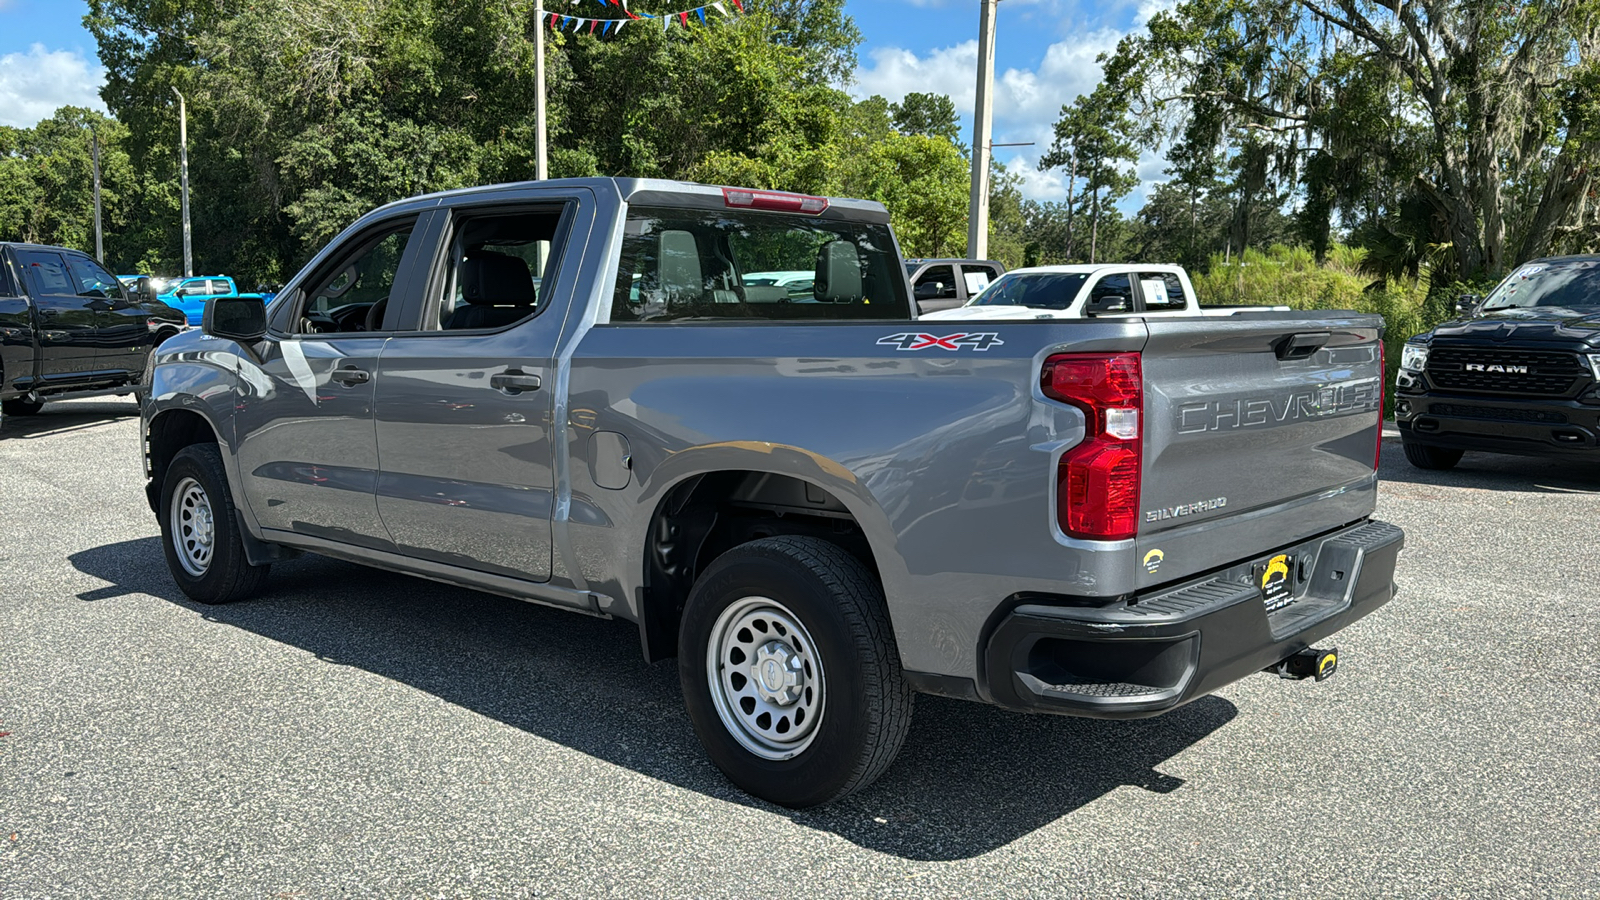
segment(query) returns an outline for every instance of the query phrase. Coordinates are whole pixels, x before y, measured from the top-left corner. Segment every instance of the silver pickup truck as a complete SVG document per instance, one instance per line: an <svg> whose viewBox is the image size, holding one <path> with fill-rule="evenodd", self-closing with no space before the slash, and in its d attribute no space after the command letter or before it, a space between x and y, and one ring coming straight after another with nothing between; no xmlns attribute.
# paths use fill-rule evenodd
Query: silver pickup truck
<svg viewBox="0 0 1600 900"><path fill-rule="evenodd" d="M268 307L258 298L220 298L207 305L203 327L162 344L142 414L149 496L173 578L194 601L226 603L259 590L272 563L307 551L636 624L647 660L677 658L687 710L710 758L745 791L796 808L830 801L869 783L889 766L906 734L916 691L1030 711L1110 718L1154 716L1258 671L1322 679L1338 667L1334 650L1313 645L1391 600L1401 530L1373 519L1382 399L1379 319L1351 313L1253 313L1230 317L919 324L886 211L875 203L647 180L586 179L487 187L409 199L366 214L317 255ZM804 293L741 273L814 272Z"/></svg>

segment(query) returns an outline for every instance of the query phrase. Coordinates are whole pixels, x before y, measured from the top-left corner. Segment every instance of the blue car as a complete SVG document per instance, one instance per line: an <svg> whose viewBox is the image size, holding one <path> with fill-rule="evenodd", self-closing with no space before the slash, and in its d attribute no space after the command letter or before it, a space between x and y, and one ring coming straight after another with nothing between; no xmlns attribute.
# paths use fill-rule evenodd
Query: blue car
<svg viewBox="0 0 1600 900"><path fill-rule="evenodd" d="M175 279L158 295L158 299L170 306L183 312L189 325L197 326L201 324L206 300L218 297L236 297L240 295L234 280L228 276L210 275Z"/></svg>

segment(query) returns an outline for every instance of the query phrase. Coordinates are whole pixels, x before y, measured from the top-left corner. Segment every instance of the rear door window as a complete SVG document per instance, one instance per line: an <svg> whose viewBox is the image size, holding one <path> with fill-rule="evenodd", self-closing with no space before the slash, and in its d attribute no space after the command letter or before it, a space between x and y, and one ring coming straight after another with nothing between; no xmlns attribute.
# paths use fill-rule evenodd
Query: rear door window
<svg viewBox="0 0 1600 900"><path fill-rule="evenodd" d="M837 221L751 211L719 211L633 207L628 214L612 309L612 323L737 319L838 321L909 319L910 309L900 263L887 225Z"/></svg>
<svg viewBox="0 0 1600 900"><path fill-rule="evenodd" d="M977 295L987 288L997 276L993 267L986 265L963 264L961 268L964 285L969 297Z"/></svg>
<svg viewBox="0 0 1600 900"><path fill-rule="evenodd" d="M1140 286L1144 307L1147 311L1181 311L1187 308L1186 298L1181 281L1176 273L1168 272L1139 273Z"/></svg>
<svg viewBox="0 0 1600 900"><path fill-rule="evenodd" d="M58 253L43 251L22 251L18 254L25 269L31 273L35 288L42 294L57 296L76 296L77 290L63 259Z"/></svg>

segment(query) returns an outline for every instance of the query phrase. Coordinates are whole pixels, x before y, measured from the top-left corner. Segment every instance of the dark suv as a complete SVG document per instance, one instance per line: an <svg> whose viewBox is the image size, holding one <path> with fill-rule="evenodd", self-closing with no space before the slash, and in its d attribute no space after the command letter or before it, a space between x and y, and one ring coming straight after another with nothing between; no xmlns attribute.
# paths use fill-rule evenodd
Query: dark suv
<svg viewBox="0 0 1600 900"><path fill-rule="evenodd" d="M0 243L0 414L29 415L38 412L45 400L100 391L131 390L143 382L153 347L187 327L182 314L160 302L147 290L130 290L87 254L66 248L20 243Z"/></svg>
<svg viewBox="0 0 1600 900"><path fill-rule="evenodd" d="M1478 450L1514 454L1595 459L1600 445L1600 256L1575 256L1536 260L1521 266L1484 298L1463 297L1459 306L1464 316L1411 339L1404 347L1394 410L1408 461L1423 469L1445 469L1456 465L1465 451Z"/></svg>

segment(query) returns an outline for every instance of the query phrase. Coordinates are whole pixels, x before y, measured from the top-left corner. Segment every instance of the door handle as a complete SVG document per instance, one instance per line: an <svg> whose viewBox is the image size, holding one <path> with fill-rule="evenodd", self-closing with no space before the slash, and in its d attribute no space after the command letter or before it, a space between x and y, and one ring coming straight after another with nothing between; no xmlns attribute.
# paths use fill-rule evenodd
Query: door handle
<svg viewBox="0 0 1600 900"><path fill-rule="evenodd" d="M515 369L490 376L490 383L491 387L513 395L526 391L538 390L541 386L540 375L524 373Z"/></svg>
<svg viewBox="0 0 1600 900"><path fill-rule="evenodd" d="M370 375L367 371L352 367L348 367L335 370L330 373L331 380L337 381L348 386L365 383L370 380Z"/></svg>
<svg viewBox="0 0 1600 900"><path fill-rule="evenodd" d="M1273 346L1276 356L1281 360L1297 360L1309 358L1329 342L1332 335L1328 331L1287 335L1277 340Z"/></svg>

